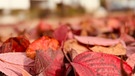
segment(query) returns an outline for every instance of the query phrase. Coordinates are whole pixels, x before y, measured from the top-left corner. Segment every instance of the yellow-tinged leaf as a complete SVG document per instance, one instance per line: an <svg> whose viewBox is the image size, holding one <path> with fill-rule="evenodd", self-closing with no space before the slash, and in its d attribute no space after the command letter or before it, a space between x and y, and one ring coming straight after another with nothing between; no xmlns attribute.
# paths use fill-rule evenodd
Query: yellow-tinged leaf
<svg viewBox="0 0 135 76"><path fill-rule="evenodd" d="M126 50L122 44L120 43L116 44L117 45L107 47L103 46L95 46L91 48L90 49L95 52L100 52L109 54L118 55L125 55L126 54Z"/></svg>

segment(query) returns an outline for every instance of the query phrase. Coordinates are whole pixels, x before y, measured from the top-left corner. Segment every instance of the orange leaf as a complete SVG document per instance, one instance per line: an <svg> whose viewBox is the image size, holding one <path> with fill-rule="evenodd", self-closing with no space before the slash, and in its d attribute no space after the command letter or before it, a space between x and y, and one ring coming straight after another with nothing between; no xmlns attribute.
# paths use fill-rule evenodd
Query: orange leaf
<svg viewBox="0 0 135 76"><path fill-rule="evenodd" d="M57 50L59 47L59 43L56 39L45 36L42 37L36 40L30 44L26 51L27 56L33 59L35 58L36 50L40 50L45 51L49 49Z"/></svg>

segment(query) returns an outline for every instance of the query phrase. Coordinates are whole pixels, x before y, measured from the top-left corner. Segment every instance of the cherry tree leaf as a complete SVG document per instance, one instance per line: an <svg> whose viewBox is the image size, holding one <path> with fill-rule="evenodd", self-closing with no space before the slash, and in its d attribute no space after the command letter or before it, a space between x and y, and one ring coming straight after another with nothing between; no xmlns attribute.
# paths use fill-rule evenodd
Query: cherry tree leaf
<svg viewBox="0 0 135 76"><path fill-rule="evenodd" d="M135 65L135 53L131 55L130 55L126 61L133 69Z"/></svg>
<svg viewBox="0 0 135 76"><path fill-rule="evenodd" d="M64 64L63 60L64 56L61 50L59 50L55 51L50 49L51 50L43 51L37 51L36 54L36 61L35 59L36 65L36 73L39 74L41 72L43 72L43 75L46 76L63 76L64 74Z"/></svg>
<svg viewBox="0 0 135 76"><path fill-rule="evenodd" d="M66 40L69 30L68 27L69 26L63 25L61 26L55 30L53 35L55 39L56 39L61 43Z"/></svg>
<svg viewBox="0 0 135 76"><path fill-rule="evenodd" d="M118 55L125 55L126 53L126 48L124 48L122 44L119 43L117 44L116 45L107 47L103 46L96 46L89 48L93 51L96 52L100 52L109 54Z"/></svg>
<svg viewBox="0 0 135 76"><path fill-rule="evenodd" d="M57 50L59 47L59 43L56 39L46 36L44 36L32 42L29 46L26 51L27 56L33 59L34 59L36 54L36 50L46 51L47 50L50 48L54 50Z"/></svg>
<svg viewBox="0 0 135 76"><path fill-rule="evenodd" d="M127 50L126 55L129 57L133 54L135 53L135 41L134 41L132 42L131 42L127 44L127 49L126 47Z"/></svg>
<svg viewBox="0 0 135 76"><path fill-rule="evenodd" d="M130 42L135 41L135 38L134 38L131 36L125 33L121 34L121 37L120 37L123 41L128 42Z"/></svg>
<svg viewBox="0 0 135 76"><path fill-rule="evenodd" d="M28 40L25 38L21 36L17 37L12 37L7 40L1 45L0 49L1 53L12 52L25 52L30 43L29 40Z"/></svg>
<svg viewBox="0 0 135 76"><path fill-rule="evenodd" d="M96 45L109 46L116 45L114 44L122 43L125 48L125 43L123 41L119 39L115 39L115 40L113 39L109 39L97 37L85 36L74 36L75 38L76 39L80 42L84 44L92 45Z"/></svg>
<svg viewBox="0 0 135 76"><path fill-rule="evenodd" d="M127 50L126 55L129 57L133 54L135 53L135 46L127 46Z"/></svg>
<svg viewBox="0 0 135 76"><path fill-rule="evenodd" d="M64 44L63 49L65 53L72 53L72 58L71 56L72 59L77 55L88 50L87 48L81 45L76 41L78 40L72 39L65 41ZM73 51L71 50L75 50L75 52Z"/></svg>
<svg viewBox="0 0 135 76"><path fill-rule="evenodd" d="M72 63L71 61L71 64L78 75L76 76L100 76L98 75L103 76L122 76L121 71L121 60L117 57L113 55L101 53L91 52L87 51L87 52L82 53L75 57L73 61ZM127 63L123 61L123 67L127 74L131 75L132 71L132 69Z"/></svg>
<svg viewBox="0 0 135 76"><path fill-rule="evenodd" d="M9 76L33 76L30 74L25 70L19 66L17 65L13 65L5 63L0 62L0 64L3 66L0 67L0 71L6 75Z"/></svg>
<svg viewBox="0 0 135 76"><path fill-rule="evenodd" d="M13 75L12 76L24 75L25 74L29 76L30 74L33 75L34 75L34 60L31 59L27 57L25 53L2 53L4 54L0 54L0 65L3 65L0 67L0 71L1 71L7 75L9 76Z"/></svg>

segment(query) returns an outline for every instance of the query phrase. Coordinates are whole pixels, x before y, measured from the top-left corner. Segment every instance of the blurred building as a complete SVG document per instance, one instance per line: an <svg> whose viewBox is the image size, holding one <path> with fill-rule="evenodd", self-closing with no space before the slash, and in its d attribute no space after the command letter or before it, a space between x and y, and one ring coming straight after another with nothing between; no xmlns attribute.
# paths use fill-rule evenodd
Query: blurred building
<svg viewBox="0 0 135 76"><path fill-rule="evenodd" d="M0 0L0 9L11 9L13 10L16 9L14 10L19 9L26 10L30 8L30 1L28 0Z"/></svg>
<svg viewBox="0 0 135 76"><path fill-rule="evenodd" d="M57 4L61 2L62 2L66 5L73 6L78 5L78 4L85 8L86 11L90 12L100 7L100 2L103 0L0 0L0 9L4 9L19 10L17 9L22 10L27 10L31 8L32 8L46 9L47 8L52 10L56 9ZM130 8L135 9L135 0L105 0L106 3L108 8L111 9L119 9L128 8L126 7Z"/></svg>
<svg viewBox="0 0 135 76"><path fill-rule="evenodd" d="M106 0L106 3L109 10L115 10L128 9L135 9L135 0Z"/></svg>

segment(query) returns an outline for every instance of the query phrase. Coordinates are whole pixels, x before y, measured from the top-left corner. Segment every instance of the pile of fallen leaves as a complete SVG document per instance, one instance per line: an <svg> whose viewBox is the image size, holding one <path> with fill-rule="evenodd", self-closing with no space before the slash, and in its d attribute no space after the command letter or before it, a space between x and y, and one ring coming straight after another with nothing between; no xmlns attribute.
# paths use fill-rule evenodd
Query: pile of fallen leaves
<svg viewBox="0 0 135 76"><path fill-rule="evenodd" d="M60 26L55 29L53 29L51 25L42 21L38 24L38 26L28 31L18 31L18 36L16 37L11 37L5 41L1 42L0 51L0 76L133 76L135 72L135 21L135 17L133 16L121 16L119 17L97 18L91 18L84 20L83 20L77 24L72 24L68 23L60 24L58 25ZM15 28L16 31L19 28Z"/></svg>

